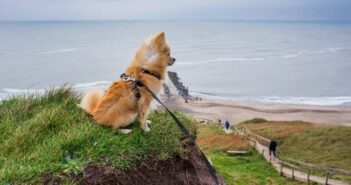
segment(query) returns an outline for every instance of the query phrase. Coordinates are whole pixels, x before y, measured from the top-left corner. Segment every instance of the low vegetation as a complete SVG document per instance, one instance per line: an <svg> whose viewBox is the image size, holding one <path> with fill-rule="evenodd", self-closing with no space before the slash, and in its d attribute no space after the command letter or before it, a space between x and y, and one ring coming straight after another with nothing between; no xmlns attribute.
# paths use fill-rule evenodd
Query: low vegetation
<svg viewBox="0 0 351 185"><path fill-rule="evenodd" d="M260 184L281 185L299 185L305 183L290 180L280 176L270 164L264 160L262 156L250 147L248 141L232 134L226 134L215 125L200 125L197 131L198 143L204 150L208 157L212 162L218 172L225 180L227 184L232 185ZM225 152L228 150L243 150L248 151L248 155L242 156L230 156Z"/></svg>
<svg viewBox="0 0 351 185"><path fill-rule="evenodd" d="M241 122L241 124L249 123L252 124L262 123L267 122L267 120L260 118L255 118Z"/></svg>
<svg viewBox="0 0 351 185"><path fill-rule="evenodd" d="M207 126L202 126L198 127L197 131L198 133L197 143L200 145L202 149L207 150L223 150L232 149L230 150L236 149L240 150L241 149L245 149L249 148L249 144L248 140L245 139L233 134L228 135L216 125L205 125Z"/></svg>
<svg viewBox="0 0 351 185"><path fill-rule="evenodd" d="M165 112L152 113L149 118L152 122L150 132L146 133L141 130L136 121L132 133L128 135L122 134L116 130L93 123L92 118L76 106L80 95L67 86L56 89L50 90L41 96L18 96L7 99L0 102L0 184L34 184L39 183L45 174L52 174L66 183L73 181L72 176L79 173L88 165L94 164L99 165L107 165L123 169L134 169L140 160L150 158L167 159L182 151L180 138L184 137L172 120ZM194 121L181 114L177 113L180 118L192 132L196 131Z"/></svg>
<svg viewBox="0 0 351 185"><path fill-rule="evenodd" d="M272 185L298 185L307 184L304 183L285 178L279 175L279 173L268 163L267 163L259 153L255 151L252 151L252 154L248 156L229 156L224 152L217 151L217 152L210 152L211 159L214 165L220 174L224 177L227 184L230 185L245 185L249 184Z"/></svg>
<svg viewBox="0 0 351 185"><path fill-rule="evenodd" d="M328 126L299 121L268 121L260 124L252 123L240 124L244 127L253 132L268 138L273 138L277 140L279 144L278 149L279 155L282 157L296 159L326 167L340 168L348 170L351 170L351 127L343 126Z"/></svg>

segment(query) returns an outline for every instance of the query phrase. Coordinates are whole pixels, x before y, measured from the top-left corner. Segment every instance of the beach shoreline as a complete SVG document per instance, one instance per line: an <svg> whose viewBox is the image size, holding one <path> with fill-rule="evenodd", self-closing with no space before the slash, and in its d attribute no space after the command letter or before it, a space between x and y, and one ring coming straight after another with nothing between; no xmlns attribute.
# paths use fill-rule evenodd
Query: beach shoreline
<svg viewBox="0 0 351 185"><path fill-rule="evenodd" d="M169 108L177 109L199 120L211 121L217 123L219 118L223 122L227 120L234 124L247 120L255 118L263 118L267 120L280 121L290 121L299 120L321 124L332 125L342 125L351 126L351 103L346 103L338 105L319 105L299 104L277 103L273 103L254 101L249 101L229 99L219 97L218 99L199 96L189 98L186 104L184 98L180 96L176 87L169 79L166 79L166 83L169 89L170 97L166 97L165 93L161 93L164 101ZM100 88L105 89L110 82L106 81L101 82L82 84L78 84L73 86L78 92L84 92L94 88ZM46 89L28 90L14 89L11 91L4 95L0 100L14 95L33 94L42 94Z"/></svg>
<svg viewBox="0 0 351 185"><path fill-rule="evenodd" d="M186 103L181 97L177 96L170 101L167 101L167 106L173 109L177 109L199 120L211 121L217 123L218 119L222 119L222 123L227 120L234 124L237 124L243 121L255 118L262 118L275 121L290 121L299 120L303 121L329 125L342 125L351 126L351 105L316 105L294 104L285 104L253 102L249 102L229 100L213 99L190 100Z"/></svg>

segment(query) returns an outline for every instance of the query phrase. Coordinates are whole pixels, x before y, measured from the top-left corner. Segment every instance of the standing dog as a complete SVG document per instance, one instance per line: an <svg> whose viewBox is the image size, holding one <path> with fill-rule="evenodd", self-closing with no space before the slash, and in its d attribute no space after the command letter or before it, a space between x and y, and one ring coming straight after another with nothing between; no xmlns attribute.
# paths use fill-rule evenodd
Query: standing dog
<svg viewBox="0 0 351 185"><path fill-rule="evenodd" d="M138 117L141 127L145 132L150 130L147 124L147 118L150 104L153 98L149 92L142 86L137 86L131 81L127 81L121 78L111 84L106 92L95 90L88 92L83 98L79 106L87 112L92 115L96 123L117 128L125 127L129 125ZM126 70L124 74L128 77L140 80L141 83L146 86L155 93L159 92L161 88L161 82L165 76L167 66L174 65L175 59L170 56L170 49L166 42L164 32L160 32L146 41L142 45L138 50L133 60Z"/></svg>

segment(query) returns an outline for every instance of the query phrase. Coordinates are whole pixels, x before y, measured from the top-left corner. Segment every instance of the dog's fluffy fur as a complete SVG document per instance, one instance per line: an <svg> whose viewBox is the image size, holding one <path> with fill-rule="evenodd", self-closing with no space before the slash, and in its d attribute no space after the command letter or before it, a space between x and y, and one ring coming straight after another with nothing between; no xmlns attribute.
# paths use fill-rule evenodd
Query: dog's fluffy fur
<svg viewBox="0 0 351 185"><path fill-rule="evenodd" d="M148 91L143 87L138 87L141 97L137 98L134 91L132 90L133 86L133 82L126 82L120 79L112 83L106 92L99 90L93 90L87 93L81 100L80 107L93 116L96 123L117 128L125 127L132 123L137 116L141 124L141 128L146 131L150 131L147 123L147 117L152 98ZM125 74L131 77L139 79L146 86L155 93L159 92L161 88L161 81L164 79L166 71L166 67L172 65L176 60L170 56L170 50L166 42L164 32L160 32L143 43L136 53L134 59L125 71ZM142 68L161 76L161 80L153 76L149 74L141 73Z"/></svg>

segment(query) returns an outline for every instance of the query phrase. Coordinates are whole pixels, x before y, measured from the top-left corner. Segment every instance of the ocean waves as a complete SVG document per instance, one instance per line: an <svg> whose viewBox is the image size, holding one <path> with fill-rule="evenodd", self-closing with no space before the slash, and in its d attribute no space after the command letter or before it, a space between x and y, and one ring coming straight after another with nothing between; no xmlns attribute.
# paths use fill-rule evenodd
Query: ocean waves
<svg viewBox="0 0 351 185"><path fill-rule="evenodd" d="M208 99L216 99L237 101L248 102L256 102L269 104L273 103L274 104L293 104L316 105L329 106L336 105L351 104L351 96L340 96L318 97L295 97L273 96L249 97L242 97L229 95L221 95L213 93L205 93L191 92L191 95L200 97ZM5 88L0 90L0 100L16 95L40 95L44 93L46 89L21 89L9 88ZM92 89L98 88L103 89L107 89L111 81L96 81L92 82L80 83L72 85L73 88L78 91L83 93Z"/></svg>
<svg viewBox="0 0 351 185"><path fill-rule="evenodd" d="M314 105L326 106L341 105L347 105L351 104L351 96L343 96L315 97L299 97L277 96L272 96L250 97L244 97L230 96L228 95L224 96L218 95L211 93L212 94L206 93L200 93L192 92L191 94L195 96L197 96L209 99L213 99L228 100L246 102L255 102L267 104L293 104Z"/></svg>
<svg viewBox="0 0 351 185"><path fill-rule="evenodd" d="M265 59L261 57L253 57L251 58L219 58L206 60L196 61L190 61L178 62L175 64L180 65L194 65L201 64L212 63L223 62L240 61L260 61Z"/></svg>
<svg viewBox="0 0 351 185"><path fill-rule="evenodd" d="M0 56L8 56L15 55L13 56L26 55L34 55L32 56L41 55L52 55L68 53L72 53L83 49L81 48L69 48L51 49L45 49L41 48L43 49L0 49Z"/></svg>
<svg viewBox="0 0 351 185"><path fill-rule="evenodd" d="M337 47L333 48L329 48L317 50L305 50L297 51L296 53L292 53L281 56L281 58L286 59L295 58L300 57L306 54L318 54L331 53L335 53L343 51L347 51L351 50L351 47Z"/></svg>
<svg viewBox="0 0 351 185"><path fill-rule="evenodd" d="M74 52L80 49L81 48L64 48L62 49L56 49L52 50L44 51L37 52L37 54L58 54L70 52Z"/></svg>
<svg viewBox="0 0 351 185"><path fill-rule="evenodd" d="M45 89L25 89L7 88L2 88L4 89L0 89L0 100L13 96L32 95L42 95L45 91ZM72 85L72 87L76 90L80 92L84 92L88 91L92 89L98 88L107 89L111 81L96 81L94 82L80 83Z"/></svg>
<svg viewBox="0 0 351 185"><path fill-rule="evenodd" d="M297 104L316 105L341 105L351 103L351 96L347 96L327 97L280 97L274 96L272 97L263 97L251 98L247 98L248 100L260 102L264 103L268 103L287 104Z"/></svg>
<svg viewBox="0 0 351 185"><path fill-rule="evenodd" d="M209 59L202 60L196 59L190 60L192 61L186 61L178 62L175 64L180 65L197 65L213 63L234 62L252 62L270 60L278 60L291 59L301 57L307 55L316 55L332 53L345 52L349 52L351 49L351 47L332 47L330 48L321 49L309 50L302 50L285 54L275 55L271 54L266 54L266 56L258 57L225 57Z"/></svg>

